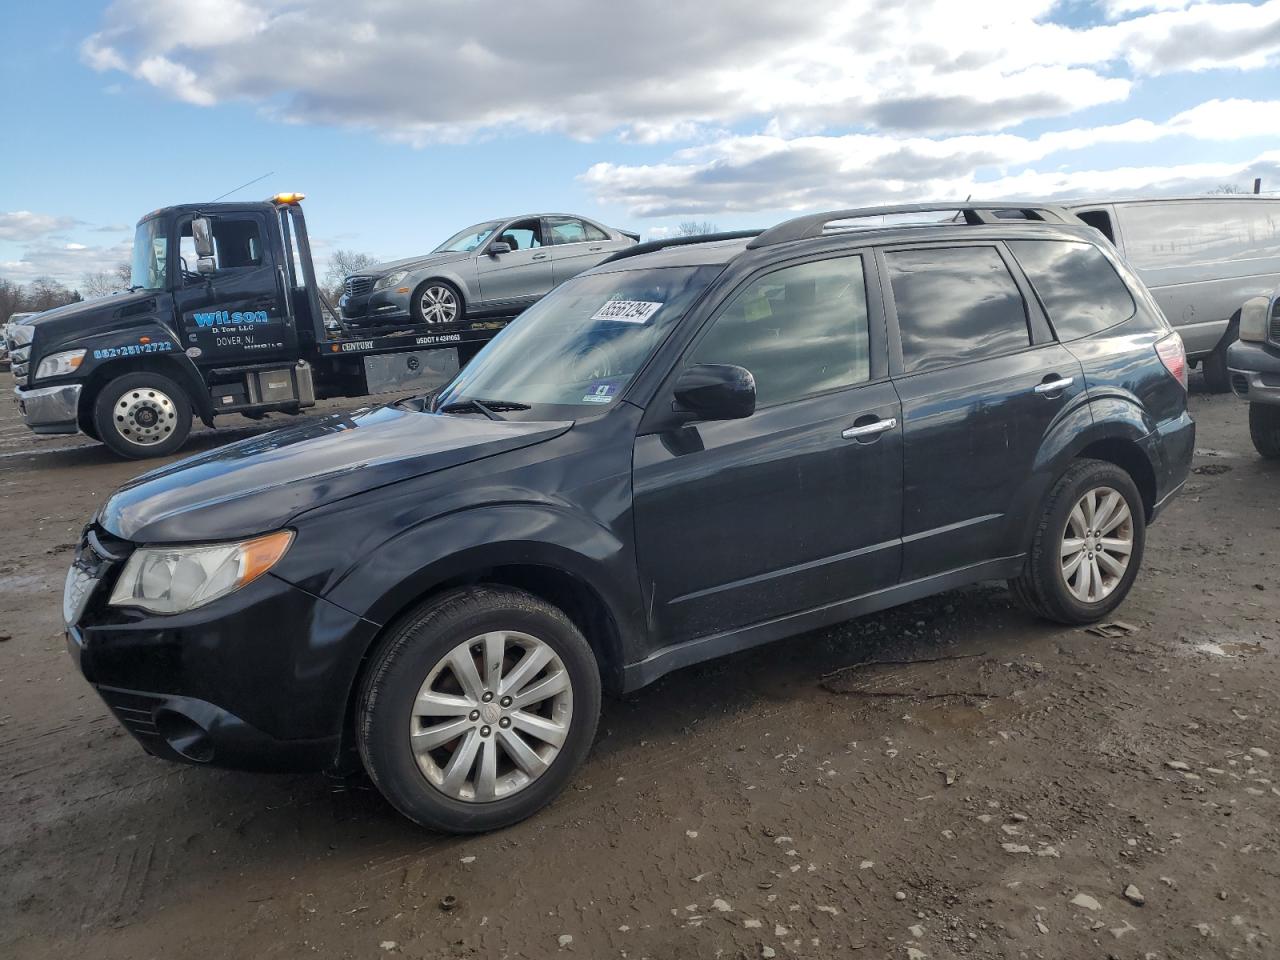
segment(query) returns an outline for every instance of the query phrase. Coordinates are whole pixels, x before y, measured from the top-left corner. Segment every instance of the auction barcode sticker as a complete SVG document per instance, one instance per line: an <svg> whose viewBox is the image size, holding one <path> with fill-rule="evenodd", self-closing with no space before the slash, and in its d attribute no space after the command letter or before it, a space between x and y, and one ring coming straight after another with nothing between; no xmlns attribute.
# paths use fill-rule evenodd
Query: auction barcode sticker
<svg viewBox="0 0 1280 960"><path fill-rule="evenodd" d="M662 303L646 301L611 300L604 303L590 319L595 320L613 320L622 322L644 324L664 305Z"/></svg>

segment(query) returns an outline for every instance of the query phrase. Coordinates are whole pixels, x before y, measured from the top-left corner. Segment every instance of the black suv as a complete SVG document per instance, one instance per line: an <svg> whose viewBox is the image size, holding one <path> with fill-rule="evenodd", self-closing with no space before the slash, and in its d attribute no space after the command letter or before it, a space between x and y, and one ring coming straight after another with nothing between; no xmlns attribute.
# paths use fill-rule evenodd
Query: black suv
<svg viewBox="0 0 1280 960"><path fill-rule="evenodd" d="M149 753L172 760L259 769L343 767L357 756L387 799L415 822L455 832L497 828L532 814L563 790L592 743L603 691L631 691L679 667L983 579L1008 579L1018 600L1047 619L1078 625L1107 615L1127 594L1141 566L1145 529L1186 478L1195 435L1187 412L1183 347L1140 282L1097 233L1059 208L964 204L852 210L799 218L758 234L639 245L564 284L516 320L438 394L314 421L211 451L145 475L113 494L85 530L64 594L70 649L90 682Z"/></svg>

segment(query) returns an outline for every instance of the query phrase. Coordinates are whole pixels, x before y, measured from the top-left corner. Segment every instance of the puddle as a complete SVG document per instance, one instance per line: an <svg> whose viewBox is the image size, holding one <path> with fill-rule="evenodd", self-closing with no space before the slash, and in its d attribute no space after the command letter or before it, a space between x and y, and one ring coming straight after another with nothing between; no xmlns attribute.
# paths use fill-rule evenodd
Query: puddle
<svg viewBox="0 0 1280 960"><path fill-rule="evenodd" d="M1218 658L1239 659L1260 654L1267 651L1267 643L1260 639L1243 640L1235 639L1212 641L1201 641L1194 644L1192 648L1195 652Z"/></svg>

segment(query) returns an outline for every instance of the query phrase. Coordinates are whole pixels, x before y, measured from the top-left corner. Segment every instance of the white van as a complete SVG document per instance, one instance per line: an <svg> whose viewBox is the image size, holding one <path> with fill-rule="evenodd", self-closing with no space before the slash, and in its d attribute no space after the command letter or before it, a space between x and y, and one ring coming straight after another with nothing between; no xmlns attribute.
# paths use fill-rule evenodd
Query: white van
<svg viewBox="0 0 1280 960"><path fill-rule="evenodd" d="M1220 392L1229 389L1225 348L1236 339L1240 306L1247 298L1269 294L1280 282L1280 197L1222 195L1209 197L1131 200L1066 204L1075 214L1110 238L1147 286L1183 340L1189 359L1199 362L1209 389Z"/></svg>

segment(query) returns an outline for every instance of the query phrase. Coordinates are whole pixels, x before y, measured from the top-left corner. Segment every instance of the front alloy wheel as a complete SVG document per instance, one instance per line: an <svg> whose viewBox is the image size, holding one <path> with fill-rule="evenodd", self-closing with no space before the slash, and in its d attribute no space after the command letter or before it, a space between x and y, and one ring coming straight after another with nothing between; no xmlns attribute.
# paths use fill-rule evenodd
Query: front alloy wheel
<svg viewBox="0 0 1280 960"><path fill-rule="evenodd" d="M119 455L135 459L166 455L178 449L185 441L191 430L192 414L190 402L184 390L169 377L154 372L138 372L124 375L108 383L95 398L92 416L94 431L103 442Z"/></svg>
<svg viewBox="0 0 1280 960"><path fill-rule="evenodd" d="M446 324L455 322L460 319L460 296L451 286L441 283L428 283L416 293L414 305L415 318L419 323L434 324Z"/></svg>
<svg viewBox="0 0 1280 960"><path fill-rule="evenodd" d="M480 585L456 590L427 601L390 629L374 653L361 686L356 716L356 742L368 774L380 791L400 812L423 826L458 834L505 827L535 813L563 790L591 747L600 709L601 681L595 654L576 626L561 610L530 594L512 587Z"/></svg>
<svg viewBox="0 0 1280 960"><path fill-rule="evenodd" d="M1083 603L1098 603L1110 595L1125 577L1133 550L1134 529L1131 511L1120 493L1108 486L1088 490L1079 500L1069 514L1062 538L1060 554L1062 575L1067 588L1075 598Z"/></svg>

